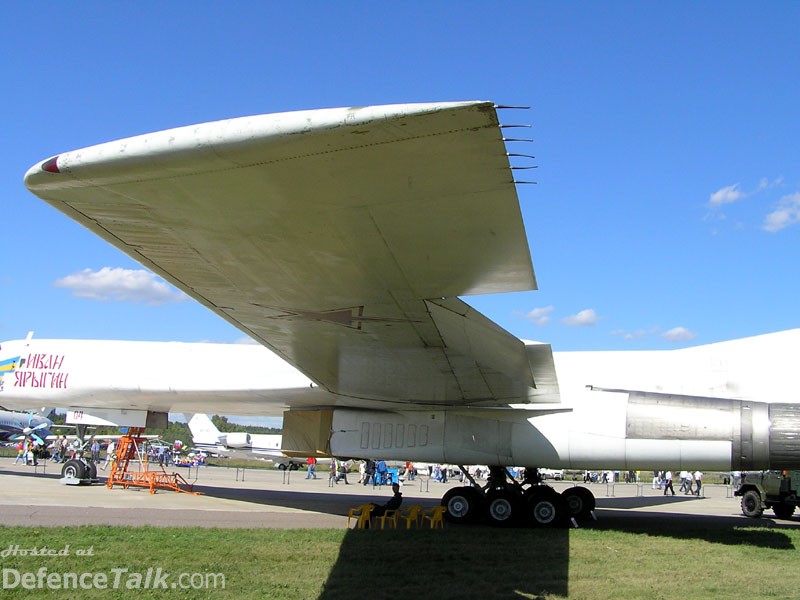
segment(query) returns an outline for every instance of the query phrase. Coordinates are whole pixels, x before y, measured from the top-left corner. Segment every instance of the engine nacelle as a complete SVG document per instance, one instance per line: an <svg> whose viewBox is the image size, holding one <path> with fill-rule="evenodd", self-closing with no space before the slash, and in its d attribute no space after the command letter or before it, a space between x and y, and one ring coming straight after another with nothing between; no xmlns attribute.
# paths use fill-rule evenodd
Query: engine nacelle
<svg viewBox="0 0 800 600"><path fill-rule="evenodd" d="M284 440L291 438L299 451L323 451L335 456L437 463L533 466L556 468L684 469L729 470L800 469L800 404L771 404L751 401L616 390L589 391L573 405L528 410L502 409L463 409L380 411L345 409L314 411L289 411L284 418Z"/></svg>
<svg viewBox="0 0 800 600"><path fill-rule="evenodd" d="M225 434L225 446L229 448L251 448L251 435L245 432L234 432Z"/></svg>

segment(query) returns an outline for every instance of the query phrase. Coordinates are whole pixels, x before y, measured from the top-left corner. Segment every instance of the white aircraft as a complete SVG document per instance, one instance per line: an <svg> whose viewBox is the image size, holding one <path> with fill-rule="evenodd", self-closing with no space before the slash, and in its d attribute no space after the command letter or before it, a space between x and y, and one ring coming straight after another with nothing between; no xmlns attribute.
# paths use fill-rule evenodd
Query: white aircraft
<svg viewBox="0 0 800 600"><path fill-rule="evenodd" d="M184 415L187 420L188 426L192 434L192 445L200 449L222 456L239 456L243 457L267 459L271 461L279 468L283 470L289 469L297 470L304 460L288 458L281 450L282 436L277 434L253 434L245 432L221 432L214 424L207 414L198 413Z"/></svg>
<svg viewBox="0 0 800 600"><path fill-rule="evenodd" d="M750 470L800 467L800 409L791 380L800 348L800 329L675 351L552 353L549 345L517 339L462 301L459 296L535 289L535 279L497 106L479 101L317 110L247 117L154 133L56 155L30 168L24 182L33 193L163 277L264 346L33 339L3 343L0 358L16 366L5 372L0 401L73 407L76 413L104 411L131 425L164 422L167 411L284 416L283 448L297 453L408 460L419 463L486 464L492 468L486 488L457 487L442 498L451 521L468 521L481 516L500 526L522 518L544 526L563 521L562 514L585 515L595 503L590 491L576 486L560 496L537 481L535 466L574 468ZM522 486L507 479L503 465L528 466Z"/></svg>

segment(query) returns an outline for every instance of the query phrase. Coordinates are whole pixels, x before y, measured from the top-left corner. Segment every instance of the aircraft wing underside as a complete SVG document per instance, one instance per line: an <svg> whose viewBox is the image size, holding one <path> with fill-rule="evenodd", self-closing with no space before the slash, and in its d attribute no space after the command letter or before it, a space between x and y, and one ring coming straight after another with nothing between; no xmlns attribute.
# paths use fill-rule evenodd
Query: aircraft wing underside
<svg viewBox="0 0 800 600"><path fill-rule="evenodd" d="M29 170L25 184L37 195L158 274L273 351L330 392L345 397L454 405L558 401L558 387L549 346L523 343L457 298L463 295L534 289L535 280L516 192L494 105L485 101L320 110L248 117L159 132L61 154Z"/></svg>

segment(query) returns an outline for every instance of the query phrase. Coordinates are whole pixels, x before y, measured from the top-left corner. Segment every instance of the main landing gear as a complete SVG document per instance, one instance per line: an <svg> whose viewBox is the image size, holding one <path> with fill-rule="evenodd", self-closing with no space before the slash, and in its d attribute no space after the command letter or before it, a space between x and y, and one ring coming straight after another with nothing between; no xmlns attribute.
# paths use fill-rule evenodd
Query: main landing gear
<svg viewBox="0 0 800 600"><path fill-rule="evenodd" d="M579 520L589 518L596 505L594 496L587 488L571 487L560 493L544 483L536 468L526 468L523 482L518 482L509 476L505 468L500 466L491 466L488 481L484 487L479 487L463 466L459 468L471 482L472 486L453 488L443 496L442 505L446 507L445 517L453 523L471 523L483 520L494 526L528 525L538 527L559 527L569 525L572 519Z"/></svg>

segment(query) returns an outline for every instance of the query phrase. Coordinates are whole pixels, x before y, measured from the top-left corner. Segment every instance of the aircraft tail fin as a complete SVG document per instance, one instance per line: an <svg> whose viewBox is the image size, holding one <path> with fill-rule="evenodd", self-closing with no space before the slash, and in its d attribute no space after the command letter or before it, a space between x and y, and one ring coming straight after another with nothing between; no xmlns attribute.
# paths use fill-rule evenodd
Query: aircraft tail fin
<svg viewBox="0 0 800 600"><path fill-rule="evenodd" d="M215 444L219 443L222 434L213 423L209 416L206 414L197 413L199 414L185 414L184 416L187 420L194 444Z"/></svg>

